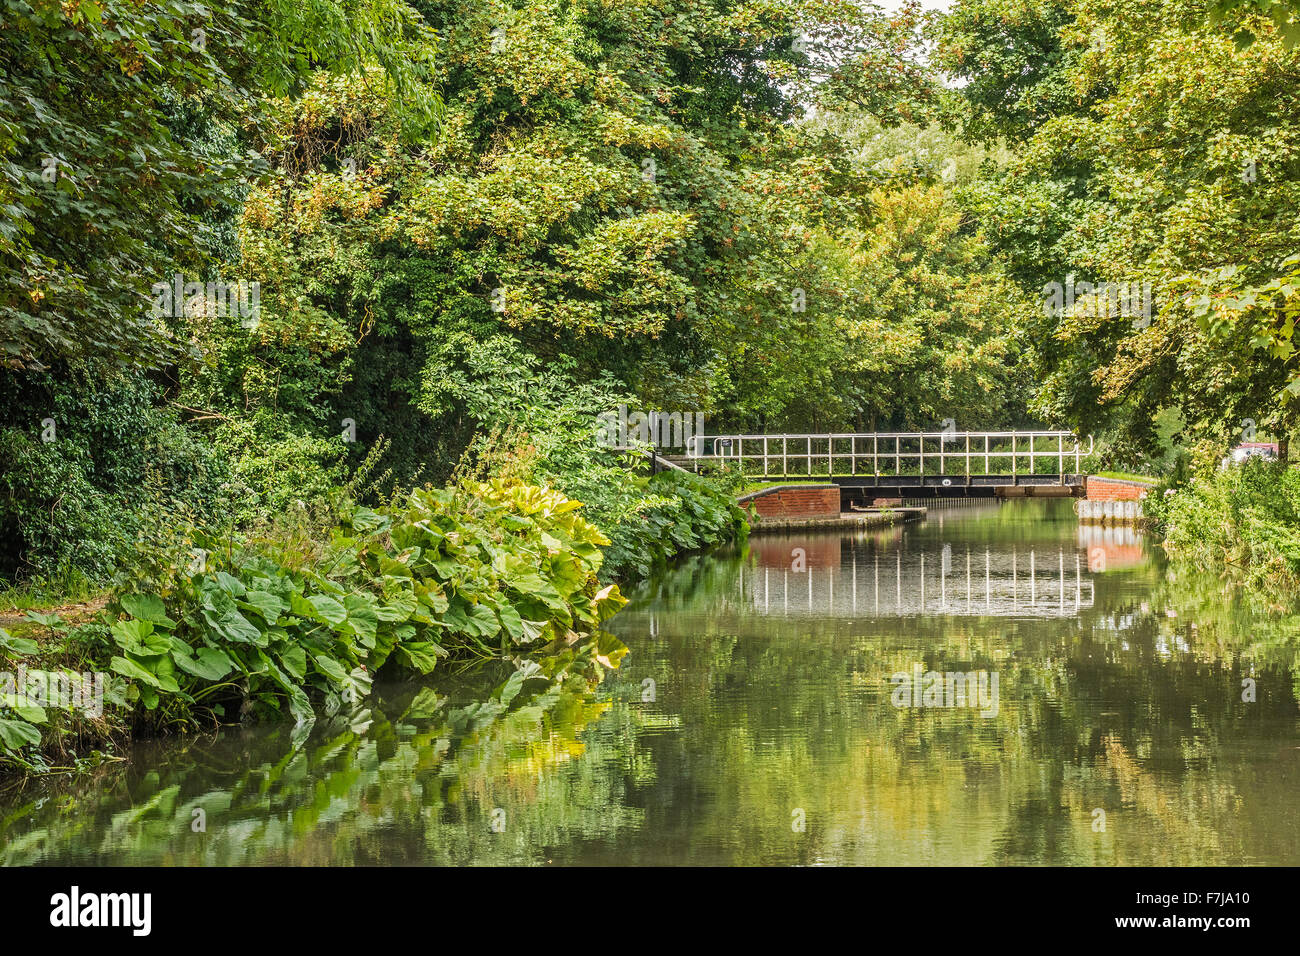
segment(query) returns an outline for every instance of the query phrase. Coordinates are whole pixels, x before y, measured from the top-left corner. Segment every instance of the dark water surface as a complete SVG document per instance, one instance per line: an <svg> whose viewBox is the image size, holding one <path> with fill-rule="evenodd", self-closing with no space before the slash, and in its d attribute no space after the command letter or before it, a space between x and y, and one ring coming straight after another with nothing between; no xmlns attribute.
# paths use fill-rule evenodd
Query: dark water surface
<svg viewBox="0 0 1300 956"><path fill-rule="evenodd" d="M369 710L303 727L267 726L136 745L127 761L81 779L56 778L0 794L0 863L216 864L548 864L1300 864L1300 669L1292 623L1253 615L1225 597L1213 576L1173 576L1134 531L1080 528L1067 502L1019 501L934 512L925 522L879 532L762 536L728 553L689 559L640 588L610 628L631 648L620 669L593 690L579 679L533 691L508 709L479 706L510 673L507 664L418 686L382 687ZM931 672L975 675L985 699L922 682L917 700L901 699L914 677Z"/></svg>

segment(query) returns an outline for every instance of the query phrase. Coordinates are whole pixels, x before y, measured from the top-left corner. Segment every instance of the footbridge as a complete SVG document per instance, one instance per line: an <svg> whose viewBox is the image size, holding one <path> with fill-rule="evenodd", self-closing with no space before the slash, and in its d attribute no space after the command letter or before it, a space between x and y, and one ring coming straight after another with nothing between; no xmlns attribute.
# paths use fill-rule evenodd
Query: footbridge
<svg viewBox="0 0 1300 956"><path fill-rule="evenodd" d="M778 483L826 483L841 486L847 507L876 498L1083 496L1086 479L1082 463L1094 447L1090 437L1085 445L1070 431L944 431L934 432L810 433L786 434L736 434L692 437L686 455L665 457L692 472L722 467L739 471L752 481Z"/></svg>

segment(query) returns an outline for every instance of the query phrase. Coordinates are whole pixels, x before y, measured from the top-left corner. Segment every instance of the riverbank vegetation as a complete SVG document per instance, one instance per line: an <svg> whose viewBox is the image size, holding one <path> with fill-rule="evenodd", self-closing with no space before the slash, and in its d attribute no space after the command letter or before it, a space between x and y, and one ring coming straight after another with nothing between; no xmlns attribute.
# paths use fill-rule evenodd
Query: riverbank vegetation
<svg viewBox="0 0 1300 956"><path fill-rule="evenodd" d="M647 472L643 459L602 439L600 415L620 407L706 415L709 432L1061 427L1098 435L1094 469L1179 477L1178 509L1220 500L1211 462L1246 432L1288 443L1300 388L1291 341L1297 273L1297 48L1281 4L1140 0L1120 8L1087 0L957 0L944 16L841 0L648 0L644 3L469 0L308 0L302 4L1 0L0 54L11 68L0 98L0 363L0 567L9 605L25 608L97 595L108 604L68 630L7 637L5 667L39 653L53 665L112 662L132 705L126 725L155 729L326 706L386 667L423 672L443 654L511 653L592 640L618 597L609 587L687 551L744 534L732 478ZM1230 559L1263 564L1245 580L1273 585L1294 524ZM1104 309L1084 283L1146 288L1136 314ZM1181 535L1221 533L1183 517L1171 520L1171 551L1208 556ZM38 714L6 709L11 741L31 741ZM1061 309L1043 307L1052 284L1073 290ZM1293 509L1272 507L1267 521L1294 521Z"/></svg>
<svg viewBox="0 0 1300 956"><path fill-rule="evenodd" d="M345 503L323 522L304 512L260 535L231 530L219 538L203 527L178 528L131 566L138 584L123 584L100 621L69 629L54 615L34 614L23 638L0 631L0 654L39 683L42 672L108 672L107 685L93 715L79 698L75 706L27 692L24 680L8 689L10 710L0 724L0 758L29 769L44 769L50 748L70 735L109 738L121 731L196 729L236 719L286 717L308 722L318 708L330 714L359 705L381 673L429 674L441 659L584 651L596 665L614 666L624 649L598 626L624 603L616 584L599 585L596 575L607 539L578 513L581 505L552 490L500 478L485 482L466 480L446 489L419 489L377 510ZM77 665L59 668L74 644L80 651Z"/></svg>
<svg viewBox="0 0 1300 956"><path fill-rule="evenodd" d="M1295 596L1300 594L1300 471L1271 462L1255 462L1198 479L1193 485L1180 489L1170 488L1148 499L1145 511L1150 523L1160 534L1168 555L1189 566L1222 569L1231 582L1241 586L1259 602L1279 611L1295 611Z"/></svg>

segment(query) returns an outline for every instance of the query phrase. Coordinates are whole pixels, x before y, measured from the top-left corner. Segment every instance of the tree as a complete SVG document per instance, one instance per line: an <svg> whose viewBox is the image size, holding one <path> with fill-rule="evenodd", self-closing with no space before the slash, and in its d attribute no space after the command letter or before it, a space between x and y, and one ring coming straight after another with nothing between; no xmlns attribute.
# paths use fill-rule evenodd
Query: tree
<svg viewBox="0 0 1300 956"><path fill-rule="evenodd" d="M238 184L257 172L257 157L243 150L213 151L211 138L184 136L185 115L195 110L226 139L255 114L258 93L291 94L317 67L355 73L374 61L389 64L394 83L426 116L437 104L422 82L433 47L431 37L403 0L354 3L341 0L238 0L213 6L182 0L71 0L3 0L0 58L6 65L6 82L0 92L0 265L7 279L0 293L0 361L12 368L36 367L59 360L160 364L184 347L171 316L151 315L152 286L183 270L196 279L209 261L213 229L204 212L231 203Z"/></svg>

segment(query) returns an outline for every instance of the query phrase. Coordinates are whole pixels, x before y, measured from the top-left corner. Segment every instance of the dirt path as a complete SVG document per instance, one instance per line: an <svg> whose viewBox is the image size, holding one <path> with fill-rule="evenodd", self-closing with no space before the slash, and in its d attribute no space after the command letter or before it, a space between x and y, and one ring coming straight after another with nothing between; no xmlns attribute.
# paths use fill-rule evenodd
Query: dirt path
<svg viewBox="0 0 1300 956"><path fill-rule="evenodd" d="M52 607L29 609L45 614L56 613L66 622L79 623L92 617L105 606L108 600L108 595L102 595L87 601ZM27 609L0 612L0 628L9 629L15 626L29 623L26 617Z"/></svg>

